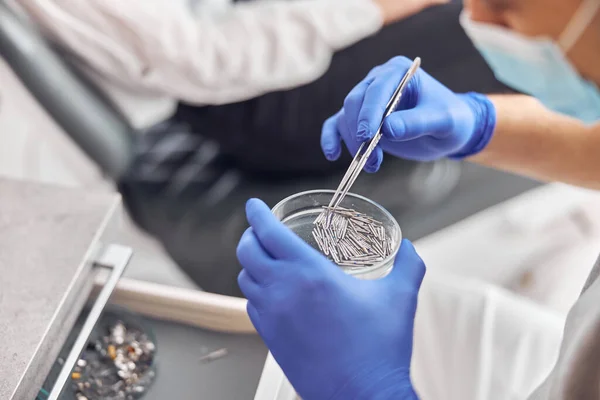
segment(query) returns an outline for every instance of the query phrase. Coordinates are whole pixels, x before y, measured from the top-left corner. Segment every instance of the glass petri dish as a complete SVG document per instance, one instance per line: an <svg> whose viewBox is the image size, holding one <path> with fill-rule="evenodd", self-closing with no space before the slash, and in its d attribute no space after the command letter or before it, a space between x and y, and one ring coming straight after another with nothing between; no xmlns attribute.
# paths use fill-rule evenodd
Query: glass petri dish
<svg viewBox="0 0 600 400"><path fill-rule="evenodd" d="M335 192L331 190L313 190L295 194L280 201L272 210L273 214L296 234L311 246L318 250L318 246L312 235L313 223L317 217L330 202ZM341 203L341 207L354 209L382 222L388 236L392 241L392 251L388 257L376 264L365 267L340 267L343 271L360 279L374 280L385 276L392 270L395 257L400 247L402 236L401 228L392 215L380 205L375 202L357 194L348 193Z"/></svg>

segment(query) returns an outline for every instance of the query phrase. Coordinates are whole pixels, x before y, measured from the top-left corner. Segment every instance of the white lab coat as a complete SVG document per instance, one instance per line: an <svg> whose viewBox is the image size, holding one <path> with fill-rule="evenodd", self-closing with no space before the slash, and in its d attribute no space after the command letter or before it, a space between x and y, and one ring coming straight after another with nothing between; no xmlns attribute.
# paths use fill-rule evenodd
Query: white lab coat
<svg viewBox="0 0 600 400"><path fill-rule="evenodd" d="M15 0L43 29L47 35L79 57L94 70L101 85L137 127L145 127L165 119L173 113L176 99L198 104L221 104L244 100L272 91L295 87L315 80L327 70L333 53L377 32L383 24L379 7L370 0L259 0L247 3L233 3L229 0Z"/></svg>
<svg viewBox="0 0 600 400"><path fill-rule="evenodd" d="M423 400L525 400L543 382L554 367L558 357L568 312L576 301L598 255L600 240L600 192L558 184L548 184L488 209L414 243L428 268L420 293L415 328L415 340L412 372L415 385ZM571 399L567 396L548 397L543 395L535 398L540 400ZM577 348L578 344L572 338L566 345Z"/></svg>
<svg viewBox="0 0 600 400"><path fill-rule="evenodd" d="M562 336L564 316L557 312L492 284L473 279L436 271L428 274L421 288L416 322L412 374L415 387L422 400L524 400L540 385L551 370L557 358Z"/></svg>

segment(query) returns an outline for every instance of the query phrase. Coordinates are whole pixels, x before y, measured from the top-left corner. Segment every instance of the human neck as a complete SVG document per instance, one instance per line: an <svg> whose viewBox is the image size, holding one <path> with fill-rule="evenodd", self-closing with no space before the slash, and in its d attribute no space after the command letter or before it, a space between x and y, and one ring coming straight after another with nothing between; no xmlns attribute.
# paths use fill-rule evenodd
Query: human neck
<svg viewBox="0 0 600 400"><path fill-rule="evenodd" d="M583 77L595 83L600 87L600 12L586 30L578 41L568 53L569 58L575 67Z"/></svg>

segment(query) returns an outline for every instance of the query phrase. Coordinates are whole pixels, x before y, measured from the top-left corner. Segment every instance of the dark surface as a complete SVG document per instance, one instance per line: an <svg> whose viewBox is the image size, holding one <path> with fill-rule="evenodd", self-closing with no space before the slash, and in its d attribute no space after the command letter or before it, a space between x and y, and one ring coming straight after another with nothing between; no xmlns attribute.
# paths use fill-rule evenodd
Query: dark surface
<svg viewBox="0 0 600 400"><path fill-rule="evenodd" d="M156 382L144 400L253 400L266 358L267 350L259 337L255 335L230 335L206 331L182 325L153 320L149 322L157 339L159 347L158 372ZM204 354L226 347L229 352L226 356L208 363L202 363L200 359Z"/></svg>
<svg viewBox="0 0 600 400"><path fill-rule="evenodd" d="M338 172L318 177L265 177L240 172L229 168L217 151L209 151L210 144L188 131L170 126L163 130L149 133L141 138L147 145L142 148L126 179L121 180L119 187L128 210L138 225L160 241L170 256L187 275L206 291L225 295L242 296L236 281L240 268L236 256L237 243L247 226L244 205L248 198L259 197L271 207L288 196L302 191L320 189L336 189L344 173ZM362 174L352 188L352 192L366 195L395 215L399 214L428 199L444 197L453 186L460 172L457 162L443 160L436 163L416 164L388 157L377 175ZM425 183L432 177L437 181ZM433 174L436 170L442 174Z"/></svg>

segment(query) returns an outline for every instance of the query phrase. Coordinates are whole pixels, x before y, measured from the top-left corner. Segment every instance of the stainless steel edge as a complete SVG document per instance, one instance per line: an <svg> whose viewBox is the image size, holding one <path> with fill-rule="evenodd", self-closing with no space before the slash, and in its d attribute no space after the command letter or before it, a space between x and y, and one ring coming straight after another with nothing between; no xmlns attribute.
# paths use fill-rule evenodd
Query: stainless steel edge
<svg viewBox="0 0 600 400"><path fill-rule="evenodd" d="M72 348L61 370L53 388L49 395L48 400L58 400L66 385L69 380L72 371L81 353L87 344L89 338L119 280L123 274L132 256L132 251L129 247L113 244L106 246L99 259L95 262L94 267L107 268L112 270L110 275L95 301L75 343Z"/></svg>

